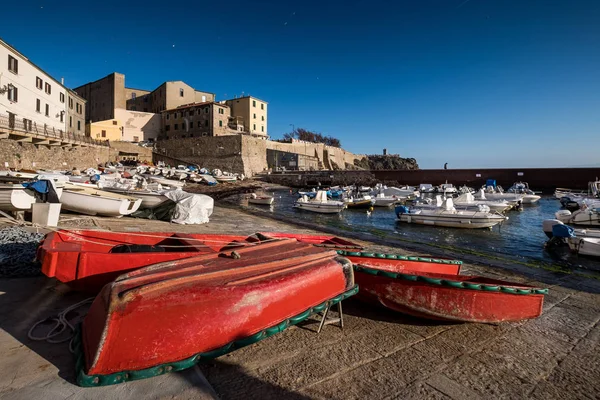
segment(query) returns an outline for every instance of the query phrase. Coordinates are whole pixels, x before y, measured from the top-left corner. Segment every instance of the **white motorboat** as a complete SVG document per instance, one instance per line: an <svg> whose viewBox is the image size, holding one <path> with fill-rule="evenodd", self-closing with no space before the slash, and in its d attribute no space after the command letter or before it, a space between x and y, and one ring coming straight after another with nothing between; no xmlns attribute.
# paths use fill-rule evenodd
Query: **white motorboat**
<svg viewBox="0 0 600 400"><path fill-rule="evenodd" d="M438 189L438 192L446 194L453 194L458 192L457 188L450 184L446 182L446 183L440 185Z"/></svg>
<svg viewBox="0 0 600 400"><path fill-rule="evenodd" d="M419 185L419 192L422 193L434 193L436 192L436 188L431 184L427 183L423 183Z"/></svg>
<svg viewBox="0 0 600 400"><path fill-rule="evenodd" d="M578 210L572 213L568 210L560 210L555 213L555 217L560 221L565 224L573 225L594 226L600 226L600 208L593 208L588 206L585 202L584 205Z"/></svg>
<svg viewBox="0 0 600 400"><path fill-rule="evenodd" d="M583 255L598 257L600 257L600 238L582 237L578 237L577 236L566 239L570 249L578 254Z"/></svg>
<svg viewBox="0 0 600 400"><path fill-rule="evenodd" d="M263 205L269 205L273 204L274 200L274 196L264 196L266 195L260 196L255 193L252 193L248 199L248 203L252 204Z"/></svg>
<svg viewBox="0 0 600 400"><path fill-rule="evenodd" d="M213 177L220 183L228 183L235 182L237 181L237 177L232 175L219 175Z"/></svg>
<svg viewBox="0 0 600 400"><path fill-rule="evenodd" d="M386 196L382 193L380 193L373 197L373 206L382 207L388 207L396 203L399 199L395 196Z"/></svg>
<svg viewBox="0 0 600 400"><path fill-rule="evenodd" d="M507 194L508 193L522 194L522 204L533 204L540 200L541 196L535 194L535 192L531 190L526 182L516 182L507 190Z"/></svg>
<svg viewBox="0 0 600 400"><path fill-rule="evenodd" d="M328 200L326 191L318 191L314 199L310 199L305 195L301 196L296 202L295 207L300 209L314 212L319 213L324 213L333 214L341 212L346 206L345 202L338 201Z"/></svg>
<svg viewBox="0 0 600 400"><path fill-rule="evenodd" d="M62 209L82 214L112 217L118 217L130 214L138 210L142 201L141 199L101 190L77 185L67 184L61 197Z"/></svg>
<svg viewBox="0 0 600 400"><path fill-rule="evenodd" d="M572 228L575 236L582 238L600 238L600 229L584 228ZM564 223L557 219L549 219L543 221L542 227L544 232L548 238L554 237L553 230L554 225L564 225Z"/></svg>
<svg viewBox="0 0 600 400"><path fill-rule="evenodd" d="M0 184L0 210L5 211L19 211L30 210L32 206L36 201L33 191L27 189L20 184L12 184L9 183L5 184Z"/></svg>
<svg viewBox="0 0 600 400"><path fill-rule="evenodd" d="M514 193L504 193L501 187L494 188L494 187L489 186L481 189L475 196L475 199L480 200L484 200L484 199L497 201L502 200L506 201L513 205L522 204L523 195Z"/></svg>
<svg viewBox="0 0 600 400"><path fill-rule="evenodd" d="M474 198L473 194L469 193L465 193L454 199L454 205L459 208L466 207L470 207L482 205L486 205L492 211L503 213L513 207L507 202L503 200L495 201L485 199L485 198L477 200Z"/></svg>
<svg viewBox="0 0 600 400"><path fill-rule="evenodd" d="M554 195L558 200L564 197L568 197L572 199L577 198L583 198L581 199L590 198L598 198L600 195L600 180L596 179L597 180L588 182L588 191L579 190L575 190L564 188L556 188Z"/></svg>
<svg viewBox="0 0 600 400"><path fill-rule="evenodd" d="M395 210L398 218L402 222L436 226L474 229L477 228L490 228L507 220L509 218L497 213L492 213L485 211L469 211L465 210L457 211L451 198L446 198L444 202L443 206L435 209L421 209L409 208L405 206L397 206Z"/></svg>
<svg viewBox="0 0 600 400"><path fill-rule="evenodd" d="M380 194L381 192L385 196L395 196L400 199L419 196L419 191L413 187L409 186L404 186L400 188L396 187L389 187L383 186L376 194Z"/></svg>

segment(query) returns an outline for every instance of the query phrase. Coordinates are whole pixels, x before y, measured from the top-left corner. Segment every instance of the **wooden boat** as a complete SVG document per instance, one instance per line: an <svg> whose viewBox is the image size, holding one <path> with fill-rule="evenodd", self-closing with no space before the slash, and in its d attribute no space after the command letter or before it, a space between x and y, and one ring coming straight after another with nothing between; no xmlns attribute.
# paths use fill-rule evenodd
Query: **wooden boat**
<svg viewBox="0 0 600 400"><path fill-rule="evenodd" d="M248 199L248 203L262 205L269 205L273 204L274 199L273 196L260 196L254 193L252 193L250 197Z"/></svg>
<svg viewBox="0 0 600 400"><path fill-rule="evenodd" d="M133 197L77 185L67 184L64 190L61 198L62 208L66 210L82 214L112 217L118 217L130 214L138 210L143 200Z"/></svg>
<svg viewBox="0 0 600 400"><path fill-rule="evenodd" d="M53 277L77 290L96 292L122 274L151 264L192 257L202 254L215 253L234 250L261 242L269 242L282 239L291 239L321 247L332 247L340 249L362 249L360 245L334 236L265 232L258 233L254 236L209 234L191 234L168 232L116 232L85 230L61 230L47 235L37 249L37 259L41 264L41 270L47 277Z"/></svg>
<svg viewBox="0 0 600 400"><path fill-rule="evenodd" d="M352 264L334 251L287 239L242 248L229 255L215 253L153 265L123 275L110 285L106 285L94 301L82 325L80 342L75 343L77 353L78 383L83 386L98 386L145 378L191 367L199 361L217 357L270 336L357 292L353 279Z"/></svg>
<svg viewBox="0 0 600 400"><path fill-rule="evenodd" d="M344 203L348 209L369 209L373 206L373 202L375 202L369 197L371 196L366 196L369 198L366 198L349 199L346 201L344 201Z"/></svg>
<svg viewBox="0 0 600 400"><path fill-rule="evenodd" d="M167 232L113 232L86 230L61 230L47 235L37 249L37 259L41 264L42 272L49 277L54 277L78 290L96 292L123 273L152 264L239 248L251 243L257 243L259 239L241 235L190 234Z"/></svg>
<svg viewBox="0 0 600 400"><path fill-rule="evenodd" d="M267 241L275 239L295 239L301 242L307 243L322 247L331 247L341 249L352 249L359 250L363 248L361 245L335 236L291 233L277 232L260 232L256 234L257 238L263 241Z"/></svg>
<svg viewBox="0 0 600 400"><path fill-rule="evenodd" d="M354 263L355 279L360 288L358 298L364 301L417 317L438 320L466 322L491 323L535 318L542 314L543 296L548 290L515 283L476 276L460 275L460 262L449 260L433 259L366 253L350 252L339 250L338 254L346 256Z"/></svg>

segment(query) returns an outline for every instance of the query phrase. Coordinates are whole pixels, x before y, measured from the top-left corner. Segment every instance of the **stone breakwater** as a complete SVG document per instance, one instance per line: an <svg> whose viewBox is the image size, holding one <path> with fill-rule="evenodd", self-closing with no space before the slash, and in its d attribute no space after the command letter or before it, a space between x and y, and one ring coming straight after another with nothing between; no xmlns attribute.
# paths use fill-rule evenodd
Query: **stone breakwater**
<svg viewBox="0 0 600 400"><path fill-rule="evenodd" d="M41 274L39 265L35 260L36 251L39 244L45 235L41 233L30 232L22 228L16 227L9 227L0 230L0 277L4 278L13 277L19 277L36 276Z"/></svg>

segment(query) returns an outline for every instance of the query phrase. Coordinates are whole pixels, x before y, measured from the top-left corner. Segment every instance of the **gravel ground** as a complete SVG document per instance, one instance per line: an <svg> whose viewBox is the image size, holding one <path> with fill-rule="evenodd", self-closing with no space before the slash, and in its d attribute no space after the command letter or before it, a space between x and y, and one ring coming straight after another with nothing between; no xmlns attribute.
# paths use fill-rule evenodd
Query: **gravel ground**
<svg viewBox="0 0 600 400"><path fill-rule="evenodd" d="M0 230L0 277L6 278L9 277L19 277L36 276L41 275L40 265L35 259L37 247L45 235L41 233L33 233L18 227L9 227Z"/></svg>

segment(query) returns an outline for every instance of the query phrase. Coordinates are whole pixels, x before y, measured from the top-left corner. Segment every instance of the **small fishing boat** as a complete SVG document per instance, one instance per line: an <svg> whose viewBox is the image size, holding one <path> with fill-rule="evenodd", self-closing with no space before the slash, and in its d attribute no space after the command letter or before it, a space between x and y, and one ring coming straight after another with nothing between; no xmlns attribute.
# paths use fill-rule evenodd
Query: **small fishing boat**
<svg viewBox="0 0 600 400"><path fill-rule="evenodd" d="M477 276L460 275L460 261L380 254L339 251L338 253L347 257L354 263L355 280L360 288L357 298L363 301L416 317L437 320L460 322L493 323L524 320L538 317L542 312L544 295L548 290L531 286Z"/></svg>
<svg viewBox="0 0 600 400"><path fill-rule="evenodd" d="M600 257L600 238L584 237L578 237L577 236L568 239L567 242L571 250L577 254L595 257Z"/></svg>
<svg viewBox="0 0 600 400"><path fill-rule="evenodd" d="M220 183L230 183L235 182L237 181L237 177L232 175L219 175L213 177Z"/></svg>
<svg viewBox="0 0 600 400"><path fill-rule="evenodd" d="M230 254L210 254L153 265L122 275L110 285L106 285L94 301L82 325L80 340L75 341L77 380L80 386L101 386L150 377L191 367L203 360L208 360L261 340L292 326L356 293L351 263L332 250L317 247L290 239L241 248Z"/></svg>
<svg viewBox="0 0 600 400"><path fill-rule="evenodd" d="M571 228L575 236L579 237L600 238L600 229L586 228L579 228ZM543 221L542 227L544 232L548 238L553 238L554 236L555 225L564 225L564 223L557 219L549 219Z"/></svg>
<svg viewBox="0 0 600 400"><path fill-rule="evenodd" d="M309 199L306 195L302 195L295 203L295 207L299 209L319 213L334 214L339 213L346 207L346 203L339 201L328 200L326 191L317 191L314 199Z"/></svg>
<svg viewBox="0 0 600 400"><path fill-rule="evenodd" d="M522 195L522 204L533 204L539 201L541 197L533 192L529 187L528 183L524 182L515 182L507 191L507 193L514 193Z"/></svg>
<svg viewBox="0 0 600 400"><path fill-rule="evenodd" d="M274 200L274 196L270 196L262 195L260 196L255 193L252 193L248 199L248 203L262 205L269 205L273 204Z"/></svg>
<svg viewBox="0 0 600 400"><path fill-rule="evenodd" d="M481 205L485 205L492 211L502 213L512 208L511 204L503 200L494 201L483 199L476 200L472 193L464 193L459 196L453 200L455 207L460 208L468 208L477 207Z"/></svg>
<svg viewBox="0 0 600 400"><path fill-rule="evenodd" d="M9 183L5 184L0 184L0 211L19 211L30 210L32 206L36 201L35 195L32 191L27 189L21 184L12 184Z"/></svg>
<svg viewBox="0 0 600 400"><path fill-rule="evenodd" d="M457 188L450 184L446 182L446 183L440 185L437 189L437 190L439 193L450 194L454 194L458 192Z"/></svg>
<svg viewBox="0 0 600 400"><path fill-rule="evenodd" d="M363 195L365 196L353 197L344 199L344 203L348 209L369 209L373 206L374 200L368 195Z"/></svg>
<svg viewBox="0 0 600 400"><path fill-rule="evenodd" d="M590 207L585 204L578 210L572 213L568 210L560 210L555 213L555 217L560 221L565 224L571 225L592 226L600 226L600 208Z"/></svg>
<svg viewBox="0 0 600 400"><path fill-rule="evenodd" d="M373 206L382 207L388 207L396 203L399 199L395 196L386 196L382 193L378 193L373 199Z"/></svg>
<svg viewBox="0 0 600 400"><path fill-rule="evenodd" d="M399 221L402 222L444 227L466 228L470 229L481 228L490 228L507 220L509 218L497 213L490 213L488 208L482 205L482 211L456 210L453 205L452 199L448 198L443 201L443 206L430 209L409 208L406 206L396 206L395 211Z"/></svg>
<svg viewBox="0 0 600 400"><path fill-rule="evenodd" d="M130 214L138 210L143 200L133 197L82 186L70 184L66 184L65 188L61 197L62 209L86 215L94 215L112 217L119 217Z"/></svg>
<svg viewBox="0 0 600 400"><path fill-rule="evenodd" d="M102 190L123 195L124 196L132 197L136 198L141 199L140 209L145 209L143 208L151 209L156 207L160 205L169 200L167 197L160 193L154 191L142 189L124 189L113 187L103 187Z"/></svg>
<svg viewBox="0 0 600 400"><path fill-rule="evenodd" d="M543 224L544 231L550 238L548 245L565 242L573 252L578 254L597 257L600 257L600 230L590 229L575 229L556 220L546 220ZM546 231L551 226L551 232L550 234Z"/></svg>

